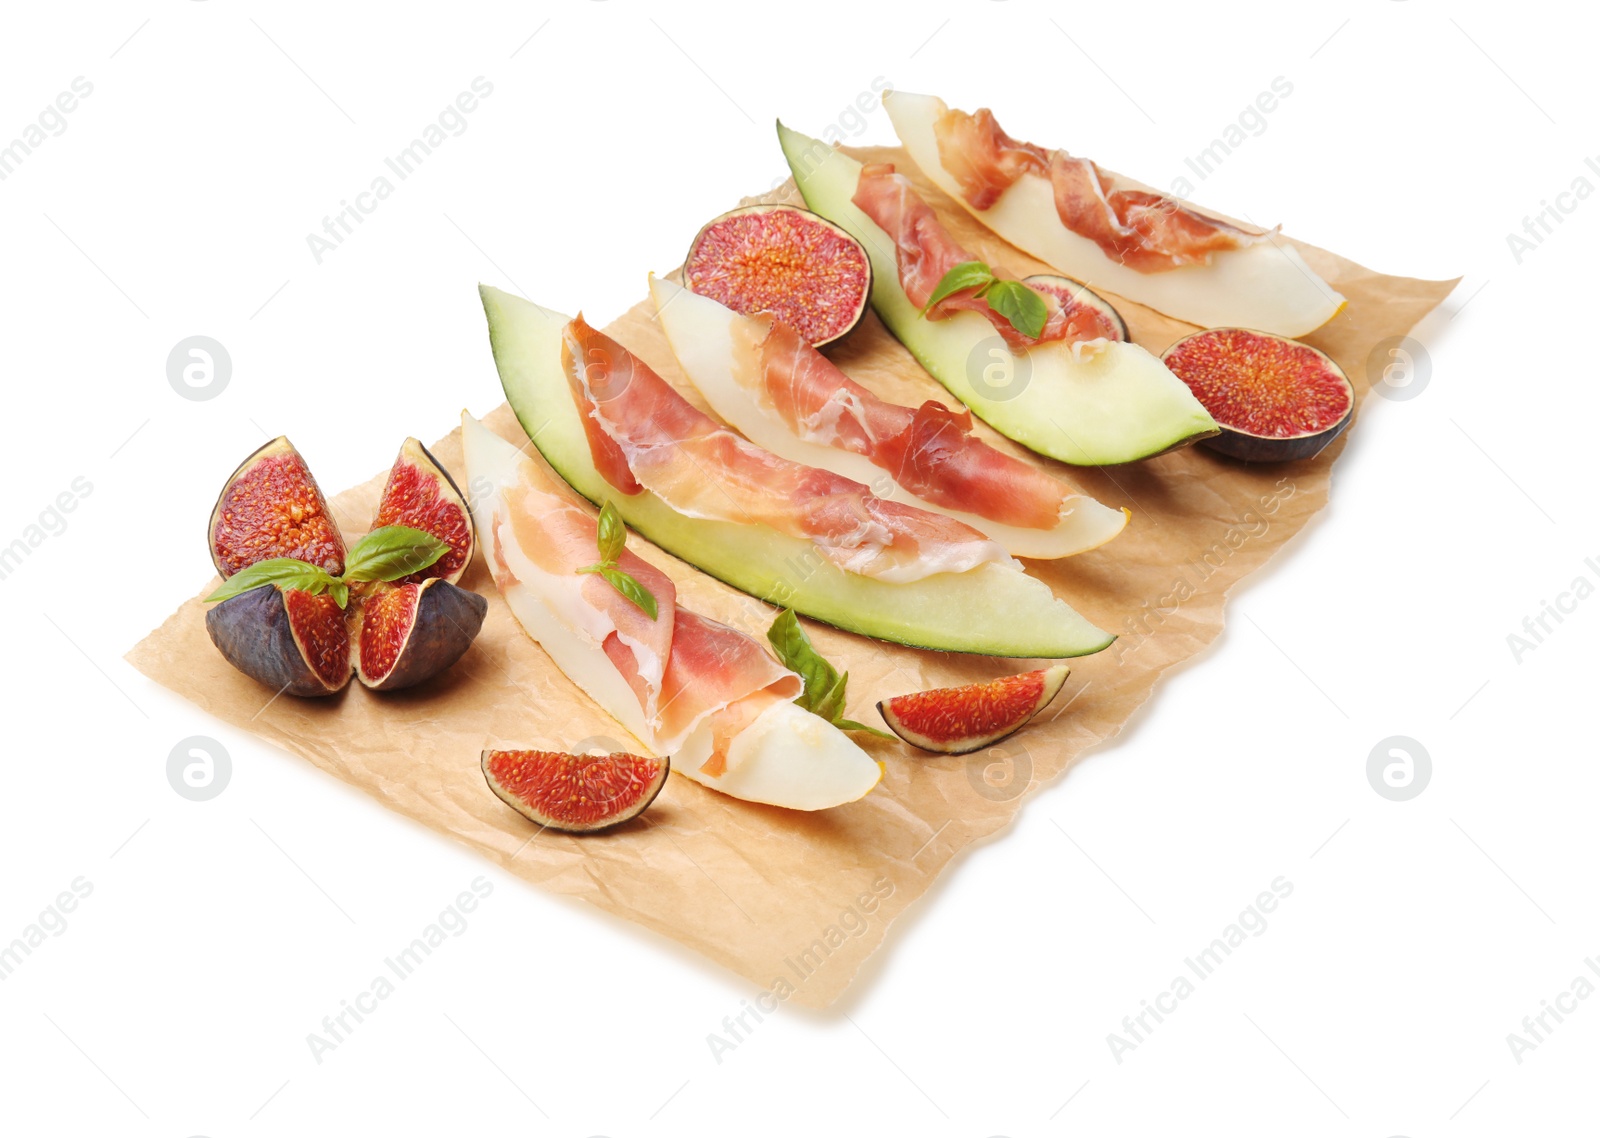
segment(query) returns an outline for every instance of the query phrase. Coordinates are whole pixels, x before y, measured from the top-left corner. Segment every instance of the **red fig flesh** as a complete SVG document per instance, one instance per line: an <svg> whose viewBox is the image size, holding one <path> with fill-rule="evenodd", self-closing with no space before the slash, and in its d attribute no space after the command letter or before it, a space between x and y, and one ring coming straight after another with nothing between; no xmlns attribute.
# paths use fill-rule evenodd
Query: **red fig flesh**
<svg viewBox="0 0 1600 1138"><path fill-rule="evenodd" d="M388 691L419 684L454 664L467 651L481 627L488 601L453 584L465 571L475 548L470 516L456 484L420 442L407 438L391 470L372 528L400 524L429 533L450 547L436 562L398 581L353 583L348 610L340 608L331 591L318 594L267 584L222 601L207 613L207 629L220 652L239 670L275 690L298 696L328 695L344 688L353 672L370 689ZM286 557L306 561L337 577L344 572L346 547L306 464L286 438L276 439L250 456L230 478L213 512L210 533L213 560L224 579L266 558Z"/></svg>
<svg viewBox="0 0 1600 1138"><path fill-rule="evenodd" d="M812 212L791 206L753 205L725 213L705 225L696 236L685 262L683 277L687 288L746 316L769 311L798 330L814 347L829 343L851 332L863 318L871 291L871 263L863 246L846 231Z"/></svg>
<svg viewBox="0 0 1600 1138"><path fill-rule="evenodd" d="M470 561L473 550L473 529L467 505L454 481L428 450L416 438L407 438L403 444L389 475L372 527L403 525L424 531L449 544L451 550L429 567L402 579L406 582L421 582L431 578L442 578L453 584L458 582Z"/></svg>
<svg viewBox="0 0 1600 1138"><path fill-rule="evenodd" d="M1237 328L1214 328L1185 337L1168 348L1162 361L1186 384L1222 429L1222 434L1199 441L1201 446L1246 461L1283 461L1313 457L1343 432L1353 417L1354 391L1343 371L1330 357L1306 344L1265 333Z"/></svg>
<svg viewBox="0 0 1600 1138"><path fill-rule="evenodd" d="M282 435L259 448L242 463L229 478L214 507L209 528L211 555L218 573L225 578L254 563L274 557L290 557L313 564L336 576L344 571L345 546L323 496L300 454Z"/></svg>
<svg viewBox="0 0 1600 1138"><path fill-rule="evenodd" d="M480 763L490 789L512 808L543 827L578 833L599 832L636 816L652 803L664 785L670 764L667 758L652 758L619 752L603 755L579 755L537 750L484 750Z"/></svg>
<svg viewBox="0 0 1600 1138"><path fill-rule="evenodd" d="M346 614L328 594L313 595L297 590L265 585L221 602L206 613L207 631L223 656L237 669L275 691L303 697L330 695L342 689L350 677L351 646Z"/></svg>
<svg viewBox="0 0 1600 1138"><path fill-rule="evenodd" d="M364 602L356 659L358 679L372 690L397 690L423 682L454 664L468 649L482 626L488 603L482 596L459 588L442 578L431 578L420 583L407 583L383 589Z"/></svg>
<svg viewBox="0 0 1600 1138"><path fill-rule="evenodd" d="M993 745L1022 727L1057 696L1068 674L1067 665L1055 665L1048 668L958 687L937 689L895 697L877 704L886 724L905 741L921 749L940 753L965 754Z"/></svg>
<svg viewBox="0 0 1600 1138"><path fill-rule="evenodd" d="M1022 282L1037 291L1052 294L1061 304L1068 315L1069 341L1085 341L1101 338L1113 341L1128 342L1129 334L1125 321L1110 303L1079 281L1063 276L1046 274L1024 277Z"/></svg>

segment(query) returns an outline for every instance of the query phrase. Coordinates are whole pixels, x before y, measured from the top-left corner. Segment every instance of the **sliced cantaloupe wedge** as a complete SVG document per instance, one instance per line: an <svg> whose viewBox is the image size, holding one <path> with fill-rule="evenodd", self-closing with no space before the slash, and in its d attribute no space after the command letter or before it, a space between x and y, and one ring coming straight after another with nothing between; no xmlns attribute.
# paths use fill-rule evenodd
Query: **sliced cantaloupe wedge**
<svg viewBox="0 0 1600 1138"><path fill-rule="evenodd" d="M1157 272L1141 272L1107 256L1097 243L1068 229L1060 219L1050 178L1026 172L986 209L976 209L962 197L960 185L941 162L934 126L948 106L938 97L895 91L884 93L884 103L900 141L922 172L998 236L1073 278L1202 327L1240 326L1288 337L1303 336L1330 320L1343 305L1345 298L1320 278L1291 245L1271 240L1213 253L1210 261ZM1149 189L1129 179L1113 175L1121 187Z"/></svg>
<svg viewBox="0 0 1600 1138"><path fill-rule="evenodd" d="M778 124L783 150L808 207L851 233L866 247L873 262L872 305L879 318L933 377L980 418L1007 437L1036 452L1076 466L1118 464L1153 456L1217 433L1217 425L1184 384L1147 351L1133 343L1103 341L1075 344L1047 341L1019 351L1010 351L991 323L976 311L961 311L937 321L924 317L901 286L895 241L853 203L863 164L821 142Z"/></svg>
<svg viewBox="0 0 1600 1138"><path fill-rule="evenodd" d="M1097 547L1119 534L1128 520L1128 511L1113 509L1064 487L1058 523L1047 529L1000 522L972 510L949 508L896 485L891 474L860 452L802 437L760 397L761 339L766 335L770 316L744 316L666 279L651 277L651 287L660 321L680 366L717 415L757 445L792 460L828 470L872 487L875 493L957 518L999 542L1014 556L1044 559L1062 558Z"/></svg>
<svg viewBox="0 0 1600 1138"><path fill-rule="evenodd" d="M734 735L720 760L708 766L714 743L712 719L701 719L680 737L665 738L646 717L638 696L605 651L598 613L584 605L576 574L554 575L541 568L538 551L522 549L512 514L529 486L546 495L565 488L540 458L520 451L465 412L462 418L463 443L474 517L496 585L519 623L563 673L615 719L650 754L670 753L672 771L740 799L800 810L824 809L860 799L876 786L884 769L841 730L783 697L764 690L747 694L749 722Z"/></svg>
<svg viewBox="0 0 1600 1138"><path fill-rule="evenodd" d="M840 569L806 541L761 524L692 517L679 512L647 489L631 495L619 493L598 471L561 360L562 332L568 318L491 287L481 288L495 358L507 399L544 459L579 493L595 503L611 500L627 524L662 548L744 592L846 630L917 647L1015 657L1062 658L1099 652L1115 639L1054 596L1049 587L1011 564L989 561L967 571L939 573L916 581L893 583Z"/></svg>

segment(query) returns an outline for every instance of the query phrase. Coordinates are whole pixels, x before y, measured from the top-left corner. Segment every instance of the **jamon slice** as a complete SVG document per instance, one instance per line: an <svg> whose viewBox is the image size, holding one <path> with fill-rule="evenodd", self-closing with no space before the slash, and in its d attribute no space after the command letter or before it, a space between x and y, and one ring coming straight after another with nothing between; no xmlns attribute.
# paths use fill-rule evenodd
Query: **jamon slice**
<svg viewBox="0 0 1600 1138"><path fill-rule="evenodd" d="M1289 337L1302 336L1334 317L1345 299L1316 275L1294 247L1271 234L1242 227L1104 169L1089 160L1010 138L987 110L969 114L951 109L936 97L892 91L884 99L896 132L913 161L930 180L997 235L1070 277L1202 327L1243 326Z"/></svg>
<svg viewBox="0 0 1600 1138"><path fill-rule="evenodd" d="M848 376L806 342L798 331L771 315L744 316L666 280L653 277L652 288L662 326L685 373L717 413L757 445L784 456L870 485L880 497L899 491L920 507L945 513L979 529L1019 557L1063 557L1095 547L1119 533L1128 515L1104 506L1032 464L999 451L973 435L971 417L932 399L915 408L887 402Z"/></svg>
<svg viewBox="0 0 1600 1138"><path fill-rule="evenodd" d="M749 595L849 631L916 647L1010 657L1059 658L1101 651L1113 638L1055 597L1047 584L1026 574L1014 560L990 560L964 572L946 572L907 582L892 582L842 569L812 542L744 518L734 521L690 516L643 487L630 496L602 472L562 360L568 317L488 286L480 286L491 346L508 402L542 458L577 492L596 506L610 500L629 527L664 550Z"/></svg>
<svg viewBox="0 0 1600 1138"><path fill-rule="evenodd" d="M1109 465L1150 457L1217 432L1216 425L1188 389L1146 350L1134 343L1099 338L1085 344L1051 340L1019 346L979 312L957 311L930 320L901 283L900 244L857 204L866 169L854 157L780 125L777 133L807 206L850 232L867 248L873 261L872 306L884 325L954 397L1001 434L1041 454L1075 465ZM907 261L913 291L919 291L932 274ZM929 229L910 226L899 238L911 242L927 237ZM899 193L902 184L887 174L878 184Z"/></svg>
<svg viewBox="0 0 1600 1138"><path fill-rule="evenodd" d="M947 109L933 123L940 163L958 183L963 201L975 210L987 210L1019 179L1027 174L1050 180L1058 216L1066 228L1095 242L1108 257L1141 272L1161 272L1189 264L1207 264L1215 253L1256 243L1268 236L1260 231L1250 232L1219 219L1207 217L1168 196L1142 190L1115 187L1115 179L1090 160L1011 139L1001 128L986 107L973 114Z"/></svg>
<svg viewBox="0 0 1600 1138"><path fill-rule="evenodd" d="M476 521L494 580L519 622L562 671L653 753L672 756L672 770L733 796L799 809L822 809L857 799L871 790L881 776L881 767L838 729L791 703L801 690L800 678L774 660L760 643L744 633L678 606L672 580L630 551L623 551L617 565L654 595L658 616L653 620L598 575L577 572L597 559L597 522L593 511L535 456L522 453L469 415L463 415L463 438Z"/></svg>
<svg viewBox="0 0 1600 1138"><path fill-rule="evenodd" d="M909 299L922 310L942 279L955 266L976 259L953 240L927 204L917 194L909 181L889 164L867 164L862 169L852 203L894 240L900 283ZM927 318L939 320L961 311L974 311L986 318L1014 350L1046 342L1087 343L1105 338L1102 330L1093 324L1075 319L1075 310L1064 305L1056 292L1034 290L1046 306L1047 320L1039 337L1026 336L970 288L942 298L928 311Z"/></svg>
<svg viewBox="0 0 1600 1138"><path fill-rule="evenodd" d="M894 583L916 581L943 573L963 573L985 563L1011 561L1006 550L966 524L941 515L877 497L866 486L828 471L796 463L755 446L694 407L650 368L609 337L587 325L580 314L563 332L563 364L585 427L597 469L623 494L646 488L682 514L698 518L757 524L812 542L822 555L846 571Z"/></svg>

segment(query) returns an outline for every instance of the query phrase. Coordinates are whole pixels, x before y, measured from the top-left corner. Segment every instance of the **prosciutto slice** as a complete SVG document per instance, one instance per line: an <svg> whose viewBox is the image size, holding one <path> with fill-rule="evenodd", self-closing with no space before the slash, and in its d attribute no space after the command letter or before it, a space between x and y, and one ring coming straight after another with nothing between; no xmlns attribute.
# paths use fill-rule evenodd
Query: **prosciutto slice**
<svg viewBox="0 0 1600 1138"><path fill-rule="evenodd" d="M864 165L852 202L894 240L901 286L913 304L922 309L946 273L955 266L975 259L952 239L933 211L892 164L881 163ZM1016 330L1006 318L990 308L987 302L968 288L942 299L927 312L930 319L943 319L961 311L974 311L987 318L1013 350L1051 341L1082 343L1104 338L1104 332L1092 310L1080 305L1066 306L1055 294L1034 289L1047 306L1047 320L1039 337L1029 337Z"/></svg>
<svg viewBox="0 0 1600 1138"><path fill-rule="evenodd" d="M753 354L759 361L754 370L735 369L758 401L774 412L802 439L862 455L889 474L896 483L923 500L1007 524L1047 530L1059 524L1065 502L1075 493L1068 485L1025 462L998 451L973 435L970 411L953 411L932 399L915 408L887 402L844 374L790 325L764 313L750 319L748 336L761 336Z"/></svg>
<svg viewBox="0 0 1600 1138"><path fill-rule="evenodd" d="M490 566L497 585L509 598L527 589L550 619L562 623L570 640L594 650L627 686L643 715L645 743L663 754L675 753L702 722L711 728L712 746L705 773L722 774L728 742L774 701L795 699L802 689L800 677L780 665L756 640L740 631L679 606L672 580L629 550L622 553L617 564L656 597L658 616L653 620L597 574L578 572L597 560L597 521L591 509L558 487L534 459L521 456L514 485L501 480L488 527Z"/></svg>
<svg viewBox="0 0 1600 1138"><path fill-rule="evenodd" d="M964 572L990 561L1014 564L1002 546L956 519L876 497L862 483L782 458L753 445L693 406L638 358L579 317L564 328L562 360L597 469L610 485L626 495L648 489L681 514L742 524L759 524L808 542L840 569L890 582L916 581L935 574Z"/></svg>
<svg viewBox="0 0 1600 1138"><path fill-rule="evenodd" d="M1140 272L1151 273L1209 261L1214 253L1262 241L1267 234L1250 232L1187 208L1175 198L1145 190L1115 188L1114 180L1091 161L1013 139L1001 129L988 108L972 114L950 108L933 124L941 164L960 186L963 199L975 209L987 210L1021 177L1030 173L1050 180L1058 216L1065 227L1099 246L1106 256Z"/></svg>

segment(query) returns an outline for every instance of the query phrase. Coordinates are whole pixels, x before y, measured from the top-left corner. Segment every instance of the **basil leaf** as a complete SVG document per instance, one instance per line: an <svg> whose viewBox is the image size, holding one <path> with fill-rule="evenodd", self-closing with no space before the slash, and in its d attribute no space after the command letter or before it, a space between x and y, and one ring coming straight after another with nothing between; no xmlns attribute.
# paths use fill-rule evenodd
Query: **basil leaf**
<svg viewBox="0 0 1600 1138"><path fill-rule="evenodd" d="M331 578L327 585L327 590L336 602L339 608L344 609L348 607L349 587L344 581Z"/></svg>
<svg viewBox="0 0 1600 1138"><path fill-rule="evenodd" d="M602 563L615 563L625 549L626 535L625 526L614 504L608 499L599 514L597 544Z"/></svg>
<svg viewBox="0 0 1600 1138"><path fill-rule="evenodd" d="M780 661L802 678L803 690L795 703L842 730L865 731L889 739L897 738L887 733L842 717L849 672L841 674L815 651L792 609L785 609L776 618L767 635Z"/></svg>
<svg viewBox="0 0 1600 1138"><path fill-rule="evenodd" d="M817 715L831 723L837 722L844 710L845 691L848 678L848 673L839 676L831 687L815 702L815 706L811 709Z"/></svg>
<svg viewBox="0 0 1600 1138"><path fill-rule="evenodd" d="M1030 338L1036 338L1041 335L1048 317L1048 309L1042 297L1020 281L995 281L984 295L991 309L1007 319L1015 330Z"/></svg>
<svg viewBox="0 0 1600 1138"><path fill-rule="evenodd" d="M658 609L656 600L651 592L630 575L611 566L599 566L595 571L619 593L642 611L654 622L658 617Z"/></svg>
<svg viewBox="0 0 1600 1138"><path fill-rule="evenodd" d="M205 603L220 602L265 585L277 585L317 595L338 582L319 567L294 558L272 558L255 563L228 578L218 589L205 599Z"/></svg>
<svg viewBox="0 0 1600 1138"><path fill-rule="evenodd" d="M985 263L977 261L959 263L946 272L937 285L919 314L924 317L933 305L956 292L975 287L986 287L995 282L994 274Z"/></svg>
<svg viewBox="0 0 1600 1138"><path fill-rule="evenodd" d="M892 734L873 727L850 720L841 718L835 721L834 725L842 730L851 731L864 731L876 736L891 740L899 738Z"/></svg>
<svg viewBox="0 0 1600 1138"><path fill-rule="evenodd" d="M393 581L432 565L451 549L448 544L422 530L400 525L390 525L371 530L348 552L343 580L347 582Z"/></svg>
<svg viewBox="0 0 1600 1138"><path fill-rule="evenodd" d="M803 692L795 701L801 708L815 713L824 698L840 680L835 669L815 651L792 609L785 609L776 618L767 635L780 662L786 667L800 675L803 683Z"/></svg>

